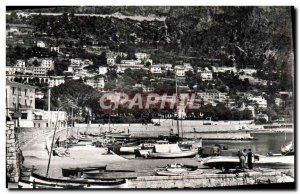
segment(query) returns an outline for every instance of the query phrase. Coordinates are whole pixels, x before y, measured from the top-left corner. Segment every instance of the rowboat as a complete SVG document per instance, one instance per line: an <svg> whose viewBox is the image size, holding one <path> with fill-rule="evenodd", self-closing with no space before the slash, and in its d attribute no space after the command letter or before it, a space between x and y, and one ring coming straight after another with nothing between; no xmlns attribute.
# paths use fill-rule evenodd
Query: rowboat
<svg viewBox="0 0 300 194"><path fill-rule="evenodd" d="M137 178L137 174L135 171L131 170L104 170L106 171L96 172L85 172L83 173L83 177L84 179L105 180L123 179L135 179Z"/></svg>
<svg viewBox="0 0 300 194"><path fill-rule="evenodd" d="M184 151L176 153L148 153L150 154L145 156L148 158L163 159L180 158L192 158L196 156L198 152L196 149L196 151L192 150L188 151Z"/></svg>
<svg viewBox="0 0 300 194"><path fill-rule="evenodd" d="M103 189L108 188L127 188L126 179L118 179L104 180L100 180L94 181L96 180L82 179L67 179L51 178L45 177L34 173L33 172L28 181L26 180L20 180L18 186L19 188L30 189L34 188L35 189L71 189L82 188L86 189L103 188Z"/></svg>
<svg viewBox="0 0 300 194"><path fill-rule="evenodd" d="M159 169L156 171L156 175L163 176L172 176L189 175L197 175L202 174L202 170L200 170L199 171L198 166L187 165L179 164L175 163L175 164L168 165L167 167L163 169Z"/></svg>
<svg viewBox="0 0 300 194"><path fill-rule="evenodd" d="M202 162L203 165L211 168L222 169L234 169L240 166L240 161L239 157L235 156L214 156L216 157L211 157L205 158Z"/></svg>
<svg viewBox="0 0 300 194"><path fill-rule="evenodd" d="M64 177L77 176L78 176L78 173L82 174L81 175L85 172L95 171L104 170L106 169L107 165L99 165L101 166L93 167L89 167L81 168L83 167L67 168L62 168L62 174Z"/></svg>

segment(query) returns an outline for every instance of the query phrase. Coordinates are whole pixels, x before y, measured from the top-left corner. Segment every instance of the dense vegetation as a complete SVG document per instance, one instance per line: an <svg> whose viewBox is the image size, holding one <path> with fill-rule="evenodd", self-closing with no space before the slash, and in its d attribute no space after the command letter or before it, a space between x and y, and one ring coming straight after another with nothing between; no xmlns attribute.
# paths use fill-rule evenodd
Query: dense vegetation
<svg viewBox="0 0 300 194"><path fill-rule="evenodd" d="M291 90L293 86L293 71L294 59L292 13L292 7L176 7L111 7L60 7L30 10L30 12L57 12L64 13L60 16L47 16L37 15L26 18L17 18L15 13L7 17L7 23L24 23L33 27L32 39L43 40L54 46L62 46L64 53L68 53L70 57L77 57L91 60L94 65L88 68L96 70L100 65L106 65L106 53L96 54L87 52L85 48L96 46L105 50L124 52L128 55L127 59L133 59L135 52L145 52L150 53L154 63L164 63L179 64L183 62L189 62L194 68L214 65L221 66L231 66L235 65L238 69L243 68L254 68L258 70L255 76L259 79L267 80L269 84L262 86L249 85L249 80L240 80L238 75L227 73L214 74L214 83L208 83L202 82L200 76L194 71L188 72L184 84L191 88L195 86L200 90L215 89L221 92L228 92L231 98L238 99L237 92L256 91L258 95L264 95L270 105L274 105L276 91L282 91ZM123 75L117 75L115 69L110 69L107 76L105 89L110 90L134 92L140 88L132 89L136 83L155 88L157 93L174 92L175 82L168 80L151 81L155 76L146 71L126 70ZM12 45L7 47L7 63L12 64L18 59L28 59L32 57L53 57L55 61L55 69L53 73L60 76L67 68L69 61L65 59L60 59L57 54L46 49L34 47L25 47ZM236 110L231 111L227 114L227 109L220 106L213 108L203 106L205 115L216 119L244 119L249 117L247 110L242 113ZM83 17L73 16L77 13L114 14L118 13L130 16L147 16L153 20L123 19L116 17ZM98 115L103 114L94 109L96 103L95 92L90 88L85 88L84 84L77 85L92 93L91 101L95 104L86 104L86 99L82 99L80 106L88 106ZM69 82L53 91L55 95L62 94L69 91L75 83ZM174 76L171 72L167 72L162 78L170 78ZM155 17L165 17L165 20L155 20ZM45 103L39 101L38 104L45 107ZM215 59L219 59L219 62L210 62ZM119 56L117 61L121 60Z"/></svg>

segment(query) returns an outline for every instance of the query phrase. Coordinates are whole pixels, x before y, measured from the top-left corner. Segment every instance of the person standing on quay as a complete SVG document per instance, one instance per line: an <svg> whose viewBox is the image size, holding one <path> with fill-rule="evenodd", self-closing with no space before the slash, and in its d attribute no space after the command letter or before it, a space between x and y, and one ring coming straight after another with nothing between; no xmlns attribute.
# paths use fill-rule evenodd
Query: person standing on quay
<svg viewBox="0 0 300 194"><path fill-rule="evenodd" d="M240 164L240 169L243 170L244 169L245 159L245 158L240 150L239 150L237 154L239 158Z"/></svg>
<svg viewBox="0 0 300 194"><path fill-rule="evenodd" d="M247 151L245 148L242 152L243 158L244 156L244 161L243 168L246 168L247 155Z"/></svg>
<svg viewBox="0 0 300 194"><path fill-rule="evenodd" d="M247 161L248 167L249 169L253 169L253 163L252 162L253 154L251 150L252 149L249 149L247 155Z"/></svg>

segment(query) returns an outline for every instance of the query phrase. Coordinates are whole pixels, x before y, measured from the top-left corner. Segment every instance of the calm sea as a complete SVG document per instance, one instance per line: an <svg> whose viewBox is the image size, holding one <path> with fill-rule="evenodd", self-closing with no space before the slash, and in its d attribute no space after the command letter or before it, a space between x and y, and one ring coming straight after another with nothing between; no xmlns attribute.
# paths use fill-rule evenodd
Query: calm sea
<svg viewBox="0 0 300 194"><path fill-rule="evenodd" d="M266 154L269 152L276 153L280 153L281 147L284 143L288 143L294 138L292 133L254 133L250 135L254 137L258 139L257 140L249 141L242 141L210 140L203 140L203 146L207 146L216 144L220 144L227 145L229 149L247 149L251 148L254 153L261 154Z"/></svg>

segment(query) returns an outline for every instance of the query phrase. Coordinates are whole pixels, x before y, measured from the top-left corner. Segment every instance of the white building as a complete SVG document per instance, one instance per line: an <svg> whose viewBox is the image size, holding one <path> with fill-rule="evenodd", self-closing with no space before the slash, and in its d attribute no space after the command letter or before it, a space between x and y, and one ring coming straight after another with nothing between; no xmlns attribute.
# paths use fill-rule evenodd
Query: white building
<svg viewBox="0 0 300 194"><path fill-rule="evenodd" d="M140 69L149 70L149 69L144 67L144 65L139 64L139 65L123 64L118 64L117 69L117 73L125 73L123 72L127 69Z"/></svg>
<svg viewBox="0 0 300 194"><path fill-rule="evenodd" d="M54 63L53 59L47 58L43 59L41 61L41 67L48 68L50 69L48 70L53 70L54 68Z"/></svg>
<svg viewBox="0 0 300 194"><path fill-rule="evenodd" d="M65 83L64 76L52 76L49 81L49 87L53 87L58 86Z"/></svg>
<svg viewBox="0 0 300 194"><path fill-rule="evenodd" d="M40 76L46 76L49 70L47 68L41 67L33 67L33 75Z"/></svg>
<svg viewBox="0 0 300 194"><path fill-rule="evenodd" d="M253 97L251 100L257 103L260 108L267 108L267 100L265 99L261 96L255 96L257 97Z"/></svg>
<svg viewBox="0 0 300 194"><path fill-rule="evenodd" d="M108 67L106 66L100 66L99 69L99 75L106 75L108 71Z"/></svg>
<svg viewBox="0 0 300 194"><path fill-rule="evenodd" d="M162 65L153 65L151 66L150 67L150 72L154 74L161 74L162 72Z"/></svg>
<svg viewBox="0 0 300 194"><path fill-rule="evenodd" d="M111 66L114 66L115 64L115 58L111 57L107 58L107 64Z"/></svg>
<svg viewBox="0 0 300 194"><path fill-rule="evenodd" d="M86 84L94 88L99 90L103 90L105 85L105 81L104 77L93 77L91 78L87 78L85 82L85 84Z"/></svg>
<svg viewBox="0 0 300 194"><path fill-rule="evenodd" d="M17 71L18 72L23 72L24 70L24 68L18 67L6 66L6 75L15 75Z"/></svg>
<svg viewBox="0 0 300 194"><path fill-rule="evenodd" d="M139 60L121 60L121 64L134 65L140 65L141 63L141 61Z"/></svg>
<svg viewBox="0 0 300 194"><path fill-rule="evenodd" d="M237 73L237 71L236 67L217 67L213 66L212 69L213 72L218 72L225 73L227 71L235 73Z"/></svg>
<svg viewBox="0 0 300 194"><path fill-rule="evenodd" d="M21 127L33 127L33 113L35 106L35 91L36 87L11 81L7 80L6 81L6 90L5 94L6 98L6 116L10 118L11 119L15 119L17 120L17 124Z"/></svg>
<svg viewBox="0 0 300 194"><path fill-rule="evenodd" d="M175 75L179 77L184 77L185 75L185 70L184 66L178 65L177 65L174 67L175 71Z"/></svg>
<svg viewBox="0 0 300 194"><path fill-rule="evenodd" d="M56 52L59 53L60 52L60 48L58 47L50 47L50 51Z"/></svg>
<svg viewBox="0 0 300 194"><path fill-rule="evenodd" d="M212 81L213 78L212 71L211 71L207 68L205 68L205 70L201 72L201 77L202 81Z"/></svg>
<svg viewBox="0 0 300 194"><path fill-rule="evenodd" d="M282 106L284 101L280 98L276 98L275 101L276 106Z"/></svg>
<svg viewBox="0 0 300 194"><path fill-rule="evenodd" d="M267 114L257 114L255 118L258 119L266 119L264 120L269 121L269 118Z"/></svg>
<svg viewBox="0 0 300 194"><path fill-rule="evenodd" d="M20 59L16 61L15 67L24 68L25 68L25 60L22 60Z"/></svg>
<svg viewBox="0 0 300 194"><path fill-rule="evenodd" d="M239 72L244 72L245 76L246 75L252 76L255 72L256 75L257 71L256 69L252 69L246 68L248 69L240 69Z"/></svg>
<svg viewBox="0 0 300 194"><path fill-rule="evenodd" d="M204 92L199 92L196 94L200 97L199 98L205 101L214 101L225 102L228 98L227 93L223 93L216 90L209 90Z"/></svg>
<svg viewBox="0 0 300 194"><path fill-rule="evenodd" d="M33 124L35 128L46 128L50 127L49 122L50 120L51 124L51 125L52 130L55 126L55 124L58 128L59 129L63 128L67 126L67 113L64 111L48 111L39 109L35 109L34 112L34 116Z"/></svg>
<svg viewBox="0 0 300 194"><path fill-rule="evenodd" d="M72 58L74 59L70 59L70 62L71 66L77 66L77 67L81 66L82 60L79 58Z"/></svg>
<svg viewBox="0 0 300 194"><path fill-rule="evenodd" d="M140 61L146 60L150 58L150 54L144 53L135 53L135 58L136 56L137 60L142 60Z"/></svg>
<svg viewBox="0 0 300 194"><path fill-rule="evenodd" d="M171 70L169 71L173 71L173 65L171 64L163 64L164 67L166 71Z"/></svg>
<svg viewBox="0 0 300 194"><path fill-rule="evenodd" d="M183 65L185 69L186 73L188 71L192 71L193 73L194 70L190 63L183 63Z"/></svg>
<svg viewBox="0 0 300 194"><path fill-rule="evenodd" d="M44 48L46 47L46 45L44 41L37 41L37 45L36 43L37 47Z"/></svg>
<svg viewBox="0 0 300 194"><path fill-rule="evenodd" d="M54 61L52 59L48 59L46 58L41 60L40 66L37 67L33 67L32 73L33 75L42 76L46 76L48 72L48 71L53 70L54 70Z"/></svg>

